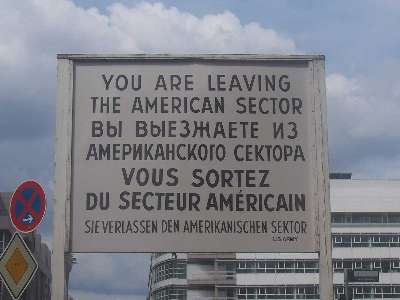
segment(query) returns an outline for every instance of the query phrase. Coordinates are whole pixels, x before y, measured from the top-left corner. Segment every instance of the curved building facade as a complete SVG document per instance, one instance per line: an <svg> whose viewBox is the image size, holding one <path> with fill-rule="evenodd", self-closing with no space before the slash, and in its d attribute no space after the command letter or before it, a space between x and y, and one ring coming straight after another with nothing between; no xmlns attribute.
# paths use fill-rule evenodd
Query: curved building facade
<svg viewBox="0 0 400 300"><path fill-rule="evenodd" d="M206 253L157 253L152 255L148 298L152 300L197 300L270 299L319 299L319 262L315 253L228 253L224 254ZM379 283L351 283L350 288L354 299L400 299L400 181L368 180L331 180L332 235L334 282L334 291L336 300L344 293L344 269L363 270L376 270L380 272Z"/></svg>

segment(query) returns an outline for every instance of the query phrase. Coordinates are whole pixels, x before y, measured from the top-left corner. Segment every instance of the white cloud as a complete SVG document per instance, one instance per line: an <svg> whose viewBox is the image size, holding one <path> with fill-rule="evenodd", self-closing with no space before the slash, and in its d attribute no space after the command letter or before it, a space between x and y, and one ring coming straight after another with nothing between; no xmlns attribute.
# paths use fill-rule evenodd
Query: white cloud
<svg viewBox="0 0 400 300"><path fill-rule="evenodd" d="M387 68L387 73L379 79L358 77L350 78L340 74L332 74L327 77L327 86L330 153L332 165L335 171L349 171L359 178L399 178L400 157L398 154L400 150L400 133L398 129L400 122L400 102L398 86L390 73L391 68Z"/></svg>
<svg viewBox="0 0 400 300"><path fill-rule="evenodd" d="M102 13L95 8L85 9L67 0L31 0L23 1L3 0L0 12L0 87L1 92L0 103L11 102L11 108L17 105L50 111L54 110L56 53L101 53L119 52L142 53L253 53L291 53L296 51L295 42L272 29L265 28L256 23L242 24L237 16L228 11L218 14L199 17L159 3L151 4L145 2L129 7L122 4L113 4L107 8L106 13ZM17 123L18 119L8 120L10 129L16 130L27 121ZM52 116L48 113L41 120L48 119ZM37 125L33 122L33 129Z"/></svg>
<svg viewBox="0 0 400 300"><path fill-rule="evenodd" d="M238 53L253 52L251 53L292 52L296 50L293 40L284 37L273 30L264 28L257 23L241 24L240 20L233 14L227 11L214 15L206 15L200 18L190 14L182 12L175 8L166 8L162 3L151 4L144 3L129 8L121 4L115 4L109 7L109 25L120 35L122 50L137 49L142 52L148 51L153 52L176 52L180 53L195 52L229 53L233 52Z"/></svg>
<svg viewBox="0 0 400 300"><path fill-rule="evenodd" d="M327 80L327 91L328 97L337 98L345 97L350 94L358 91L359 89L359 84L356 79L349 79L342 75L343 74L333 73L328 76L326 80Z"/></svg>
<svg viewBox="0 0 400 300"><path fill-rule="evenodd" d="M286 53L295 51L295 45L292 39L285 37L273 30L265 28L256 23L242 24L236 16L228 11L218 14L199 17L180 11L173 7L169 8L160 3L150 4L144 2L135 6L128 7L122 4L114 4L108 7L107 14L102 14L96 8L84 9L67 0L42 0L20 1L5 0L2 6L2 11L0 21L0 54L5 54L1 56L0 64L7 66L21 66L28 62L36 64L47 63L55 59L54 54L58 52L100 52L109 51L116 52L217 52Z"/></svg>
<svg viewBox="0 0 400 300"><path fill-rule="evenodd" d="M341 135L346 135L353 138L400 137L400 132L398 128L400 117L400 103L396 94L398 90L395 86L388 91L383 90L381 87L377 88L375 83L364 79L352 78L348 78L340 74L332 74L327 77L327 92L329 108L330 122L331 128ZM386 90L389 87L383 86Z"/></svg>

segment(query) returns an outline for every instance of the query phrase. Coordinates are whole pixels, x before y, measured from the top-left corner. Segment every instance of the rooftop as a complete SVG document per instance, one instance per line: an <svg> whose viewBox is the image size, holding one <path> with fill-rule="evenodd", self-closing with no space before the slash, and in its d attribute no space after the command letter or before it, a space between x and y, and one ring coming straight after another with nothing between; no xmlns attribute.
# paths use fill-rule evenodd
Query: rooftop
<svg viewBox="0 0 400 300"><path fill-rule="evenodd" d="M353 179L349 180L330 180L331 204L332 212L396 212L400 211L400 180L356 180Z"/></svg>

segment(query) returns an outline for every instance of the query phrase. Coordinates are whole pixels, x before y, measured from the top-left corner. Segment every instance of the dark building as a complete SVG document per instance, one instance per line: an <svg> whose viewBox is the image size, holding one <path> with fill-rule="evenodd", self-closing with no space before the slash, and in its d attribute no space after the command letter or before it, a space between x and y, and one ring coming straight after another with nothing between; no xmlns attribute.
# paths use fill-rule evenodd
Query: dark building
<svg viewBox="0 0 400 300"><path fill-rule="evenodd" d="M20 300L51 300L51 253L47 245L41 241L41 235L35 232L31 233L22 235L25 241L35 258L38 264L38 269L28 288L24 292ZM6 247L15 231L15 229L11 223L9 216L9 202L12 195L11 193L0 193L0 253L2 253ZM0 282L0 300L11 300L12 298L3 282Z"/></svg>

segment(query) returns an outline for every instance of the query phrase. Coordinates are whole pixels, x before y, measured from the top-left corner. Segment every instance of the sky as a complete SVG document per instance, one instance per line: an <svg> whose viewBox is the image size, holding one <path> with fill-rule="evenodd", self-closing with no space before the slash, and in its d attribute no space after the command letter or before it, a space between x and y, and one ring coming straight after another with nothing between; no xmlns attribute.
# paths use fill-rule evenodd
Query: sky
<svg viewBox="0 0 400 300"><path fill-rule="evenodd" d="M353 178L400 179L400 78L397 73L400 68L400 32L398 28L400 17L400 1L392 0L327 1L313 0L296 1L188 0L143 1L67 0L1 0L0 16L0 191L13 191L20 181L33 178L45 185L48 201L48 211L40 230L45 240L51 243L52 237L53 161L54 153L56 53L251 53L274 54L324 54L326 58L326 75L328 108L329 156L331 171L352 172ZM143 299L147 291L148 256L144 254L79 254L71 275L71 292L77 300L99 299Z"/></svg>

